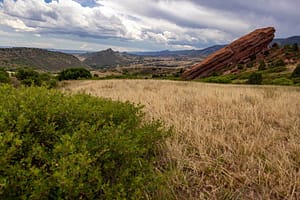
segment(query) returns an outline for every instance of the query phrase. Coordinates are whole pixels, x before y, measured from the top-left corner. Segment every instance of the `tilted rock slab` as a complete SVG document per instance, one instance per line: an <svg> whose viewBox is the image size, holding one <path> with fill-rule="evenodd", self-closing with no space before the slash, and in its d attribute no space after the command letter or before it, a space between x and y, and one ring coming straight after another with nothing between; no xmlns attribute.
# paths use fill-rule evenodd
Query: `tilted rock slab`
<svg viewBox="0 0 300 200"><path fill-rule="evenodd" d="M187 69L183 74L183 78L187 80L198 78L206 77L211 75L215 72L221 72L229 66L233 66L237 64L242 63L248 60L253 56L261 53L268 49L268 46L274 37L275 29L271 27L264 28L258 29L236 40L227 46L212 54L200 63L195 65L191 69Z"/></svg>

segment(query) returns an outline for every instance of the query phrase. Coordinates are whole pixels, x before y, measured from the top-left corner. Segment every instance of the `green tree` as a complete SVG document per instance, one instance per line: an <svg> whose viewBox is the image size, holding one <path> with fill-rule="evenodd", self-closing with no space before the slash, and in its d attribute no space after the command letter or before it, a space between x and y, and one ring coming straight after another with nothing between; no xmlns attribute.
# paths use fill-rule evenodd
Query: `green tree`
<svg viewBox="0 0 300 200"><path fill-rule="evenodd" d="M39 77L39 73L34 70L30 68L19 68L16 73L16 78L21 81L22 84L29 86L33 85L40 86L41 86L41 81Z"/></svg>
<svg viewBox="0 0 300 200"><path fill-rule="evenodd" d="M277 60L273 62L273 67L276 67L285 66L285 62L281 59Z"/></svg>
<svg viewBox="0 0 300 200"><path fill-rule="evenodd" d="M254 72L255 73L253 73L249 76L248 83L251 84L261 84L263 79L262 76L262 74Z"/></svg>
<svg viewBox="0 0 300 200"><path fill-rule="evenodd" d="M0 68L0 83L10 83L11 81L9 77L9 75L4 68Z"/></svg>
<svg viewBox="0 0 300 200"><path fill-rule="evenodd" d="M294 43L292 46L292 50L295 51L299 51L299 48L297 43Z"/></svg>
<svg viewBox="0 0 300 200"><path fill-rule="evenodd" d="M266 65L264 61L262 59L259 64L258 70L261 70L259 71L264 70L266 69Z"/></svg>
<svg viewBox="0 0 300 200"><path fill-rule="evenodd" d="M57 81L51 74L47 73L39 73L36 71L30 68L21 68L17 70L16 75L17 79L20 80L23 85L29 86L33 85L36 86L40 86L44 85L50 88L56 87L57 83Z"/></svg>
<svg viewBox="0 0 300 200"><path fill-rule="evenodd" d="M292 74L292 78L296 78L300 77L300 64L298 64Z"/></svg>
<svg viewBox="0 0 300 200"><path fill-rule="evenodd" d="M85 79L92 78L92 76L89 70L82 68L71 68L64 70L59 73L58 78L60 81L63 80L70 80Z"/></svg>

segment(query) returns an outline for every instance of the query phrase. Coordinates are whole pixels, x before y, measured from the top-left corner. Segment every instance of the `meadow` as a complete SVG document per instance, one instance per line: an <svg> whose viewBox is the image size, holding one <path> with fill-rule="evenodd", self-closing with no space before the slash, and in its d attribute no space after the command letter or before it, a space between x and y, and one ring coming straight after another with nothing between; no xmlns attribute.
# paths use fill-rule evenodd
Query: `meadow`
<svg viewBox="0 0 300 200"><path fill-rule="evenodd" d="M88 80L64 82L60 90L73 93L85 93L95 96L110 98L114 100L128 101L143 105L147 120L156 119L161 119L167 127L173 127L175 134L166 141L166 150L165 155L161 162L170 164L171 168L167 187L172 190L176 199L300 199L300 88L291 87L233 85L205 84L207 83L166 81L156 80L106 80L96 81Z"/></svg>

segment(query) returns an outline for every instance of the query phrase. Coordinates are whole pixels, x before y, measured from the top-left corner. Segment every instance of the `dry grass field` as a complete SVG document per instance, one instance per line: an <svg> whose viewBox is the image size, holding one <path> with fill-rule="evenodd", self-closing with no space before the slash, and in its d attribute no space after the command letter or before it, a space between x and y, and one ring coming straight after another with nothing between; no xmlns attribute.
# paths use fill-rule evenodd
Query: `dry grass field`
<svg viewBox="0 0 300 200"><path fill-rule="evenodd" d="M169 187L171 186L178 199L300 199L300 88L286 87L206 84L193 82L180 82L149 80L105 80L101 81L83 81L67 82L61 90L75 92L84 92L92 95L110 98L123 101L129 101L145 105L144 109L148 118L162 119L168 126L174 126L175 135L166 142L167 147L166 160L173 163L173 170Z"/></svg>

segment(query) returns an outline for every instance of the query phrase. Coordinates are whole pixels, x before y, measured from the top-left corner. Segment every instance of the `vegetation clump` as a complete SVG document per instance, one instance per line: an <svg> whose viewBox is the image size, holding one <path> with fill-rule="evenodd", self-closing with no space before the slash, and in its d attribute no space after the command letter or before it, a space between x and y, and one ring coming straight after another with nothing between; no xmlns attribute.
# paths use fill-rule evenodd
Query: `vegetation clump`
<svg viewBox="0 0 300 200"><path fill-rule="evenodd" d="M251 84L262 84L262 79L263 81L262 74L254 72L255 73L253 73L249 76L248 83Z"/></svg>
<svg viewBox="0 0 300 200"><path fill-rule="evenodd" d="M167 193L166 188L162 190L165 175L159 171L156 165L161 159L161 140L169 135L170 131L164 130L158 121L144 122L141 107L127 103L115 102L86 95L65 95L55 90L48 90L43 87L23 87L16 89L8 85L2 85L0 89L0 151L1 155L0 162L0 199L146 199Z"/></svg>
<svg viewBox="0 0 300 200"><path fill-rule="evenodd" d="M92 76L89 70L82 68L71 68L64 70L60 72L58 77L60 81L63 80L72 80L85 79L92 78Z"/></svg>
<svg viewBox="0 0 300 200"><path fill-rule="evenodd" d="M56 86L57 84L57 80L51 75L47 73L40 73L36 71L31 68L19 68L16 73L16 77L20 82L21 80L21 84L28 86L33 86L31 85L37 86L41 86L43 85L49 87L47 88L52 88Z"/></svg>
<svg viewBox="0 0 300 200"><path fill-rule="evenodd" d="M293 79L294 78L296 78L300 77L300 64L298 64L292 74Z"/></svg>
<svg viewBox="0 0 300 200"><path fill-rule="evenodd" d="M234 75L229 74L231 75L214 76L212 76L205 78L200 79L201 82L216 83L230 83L237 77Z"/></svg>
<svg viewBox="0 0 300 200"><path fill-rule="evenodd" d="M281 77L282 78L278 78L272 81L272 84L277 85L293 85L293 81L287 78Z"/></svg>
<svg viewBox="0 0 300 200"><path fill-rule="evenodd" d="M259 65L258 70L265 70L266 69L266 65L264 61L262 61L264 60L260 61Z"/></svg>
<svg viewBox="0 0 300 200"><path fill-rule="evenodd" d="M10 83L11 81L9 75L4 68L0 68L0 83Z"/></svg>

